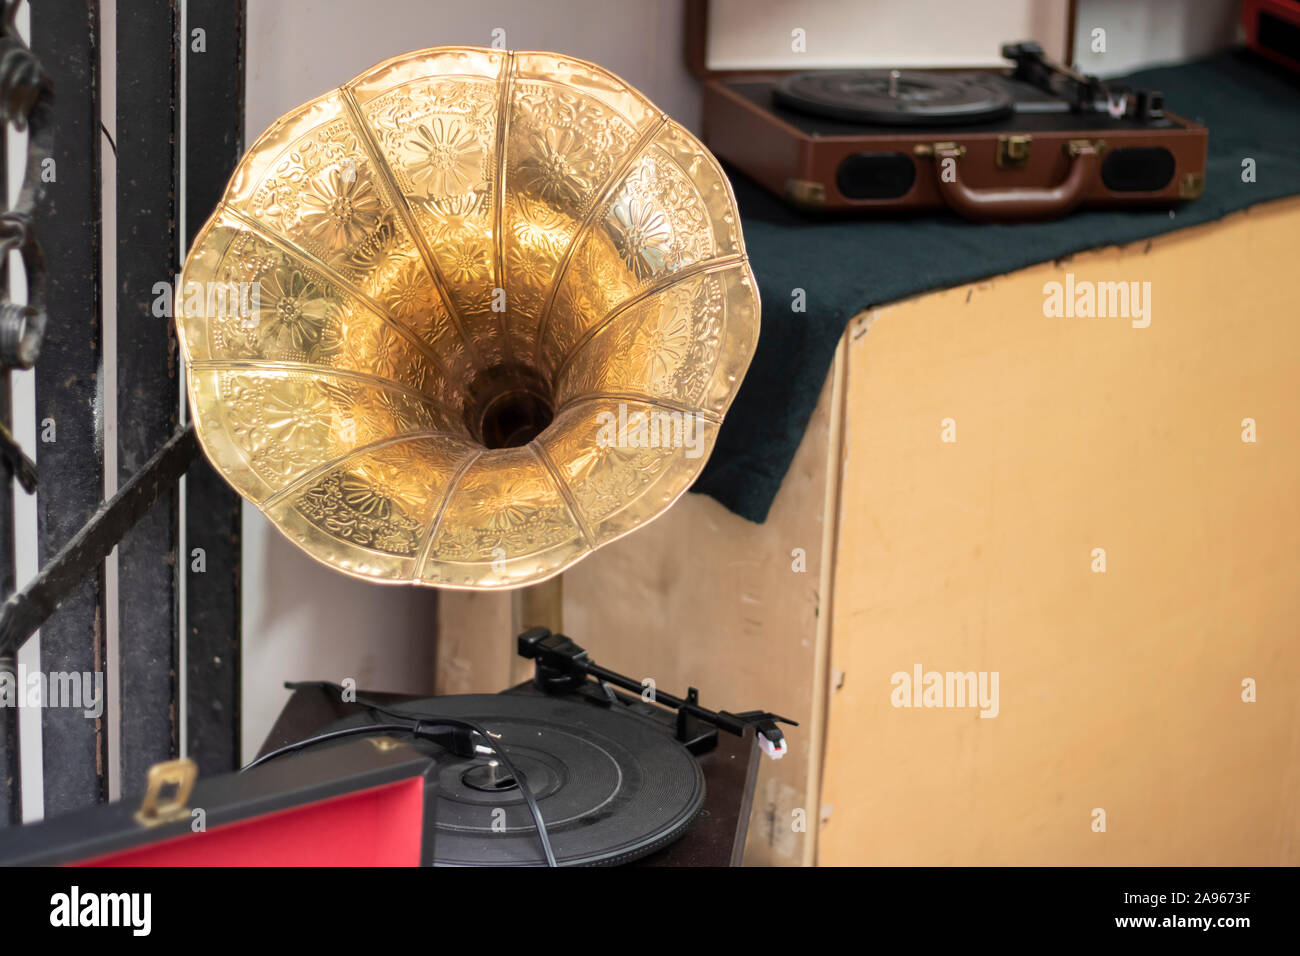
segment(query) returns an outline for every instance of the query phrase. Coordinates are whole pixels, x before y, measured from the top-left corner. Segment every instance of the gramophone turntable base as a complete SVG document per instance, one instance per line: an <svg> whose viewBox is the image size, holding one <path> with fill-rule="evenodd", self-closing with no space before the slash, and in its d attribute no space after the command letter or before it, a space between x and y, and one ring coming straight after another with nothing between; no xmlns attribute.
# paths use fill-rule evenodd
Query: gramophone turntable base
<svg viewBox="0 0 1300 956"><path fill-rule="evenodd" d="M636 866L740 866L746 837L760 755L751 732L742 739L726 733L718 734L717 748L696 758L705 779L706 793L702 812L683 837L667 847L629 865ZM341 718L365 711L357 705L343 703L325 689L313 686L296 689L285 705L259 751L259 756L279 747L311 736ZM394 694L360 691L357 696L382 703L400 703L419 699L420 695ZM512 689L506 693L539 694L529 682Z"/></svg>

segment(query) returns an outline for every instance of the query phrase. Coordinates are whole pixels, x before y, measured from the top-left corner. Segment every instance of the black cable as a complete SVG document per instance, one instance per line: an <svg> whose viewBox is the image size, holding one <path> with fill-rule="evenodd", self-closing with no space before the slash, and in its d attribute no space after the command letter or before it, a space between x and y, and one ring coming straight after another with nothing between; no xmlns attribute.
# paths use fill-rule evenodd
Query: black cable
<svg viewBox="0 0 1300 956"><path fill-rule="evenodd" d="M414 728L410 725L386 724L382 725L369 725L365 727L347 728L319 734L279 748L262 755L240 769L240 773L248 771L277 757L332 739L380 731L410 733Z"/></svg>
<svg viewBox="0 0 1300 956"><path fill-rule="evenodd" d="M472 721L449 718L435 714L415 714L396 710L360 697L355 697L354 702L385 716L402 719L421 719L452 724L460 723L479 734L517 784L533 819L536 831L549 867L559 866L550 845L549 836L540 809L524 775L515 768L502 747L484 728ZM341 693L343 689L338 685L328 685Z"/></svg>
<svg viewBox="0 0 1300 956"><path fill-rule="evenodd" d="M363 728L348 728L344 731L335 731L323 738L375 731L391 731L395 727L400 731L419 734L425 721L442 725L464 727L480 735L511 777L516 781L534 822L535 829L549 867L558 867L540 809L524 775L515 768L502 747L482 726L472 721L435 714L423 714L400 711L359 696L350 701L384 716L414 722L406 725L369 725ZM311 681L307 682L286 682L286 689L313 687L327 689L344 695L344 687L328 681ZM315 743L319 739L310 739L264 756L249 767L281 751L295 749Z"/></svg>
<svg viewBox="0 0 1300 956"><path fill-rule="evenodd" d="M504 750L488 731L473 721L450 718L435 714L416 714L399 711L357 696L354 702L391 718L405 719L417 718L417 725L421 719L465 726L479 734L497 757L505 769L516 782L533 819L536 831L549 867L558 867L540 809L524 775L514 767ZM342 692L342 688L334 684L332 688Z"/></svg>

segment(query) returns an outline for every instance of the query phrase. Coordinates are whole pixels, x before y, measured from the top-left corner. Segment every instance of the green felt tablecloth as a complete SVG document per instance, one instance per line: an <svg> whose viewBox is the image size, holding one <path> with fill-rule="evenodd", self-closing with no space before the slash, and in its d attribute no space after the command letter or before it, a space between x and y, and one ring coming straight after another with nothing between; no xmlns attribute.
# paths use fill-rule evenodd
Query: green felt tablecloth
<svg viewBox="0 0 1300 956"><path fill-rule="evenodd" d="M1213 220L1248 205L1300 193L1300 78L1240 50L1181 65L1140 71L1123 78L1131 85L1162 90L1169 110L1208 126L1210 133L1205 193L1195 201L1155 211L1084 211L1055 222L1018 224L973 224L948 213L906 218L818 221L793 211L732 170L746 244L762 298L762 328L756 354L706 467L691 490L711 495L734 512L758 523L764 521L814 409L838 340L850 318L864 309L928 290L958 285L1092 248L1126 243ZM806 313L791 312L792 289L806 289ZM1256 182L1242 182L1242 159L1256 160Z"/></svg>

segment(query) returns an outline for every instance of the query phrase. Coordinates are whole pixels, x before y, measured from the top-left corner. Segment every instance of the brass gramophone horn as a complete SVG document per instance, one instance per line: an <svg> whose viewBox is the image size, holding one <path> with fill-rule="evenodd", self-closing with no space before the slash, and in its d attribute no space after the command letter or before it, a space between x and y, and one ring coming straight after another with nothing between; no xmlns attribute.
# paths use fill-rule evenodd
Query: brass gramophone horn
<svg viewBox="0 0 1300 956"><path fill-rule="evenodd" d="M652 520L684 492L701 469L755 347L760 313L729 183L706 148L621 80L590 63L550 53L436 47L392 59L281 118L250 149L187 257L176 308L193 418L207 456L230 483L305 551L339 570L375 580L480 589L514 587L551 577L596 548Z"/></svg>

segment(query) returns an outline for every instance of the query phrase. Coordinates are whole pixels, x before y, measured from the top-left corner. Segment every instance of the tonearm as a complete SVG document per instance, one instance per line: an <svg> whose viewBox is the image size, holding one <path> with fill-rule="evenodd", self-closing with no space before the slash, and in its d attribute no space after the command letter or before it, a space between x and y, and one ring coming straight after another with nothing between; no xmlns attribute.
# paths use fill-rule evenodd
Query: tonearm
<svg viewBox="0 0 1300 956"><path fill-rule="evenodd" d="M1135 90L1119 85L1110 85L1093 75L1081 73L1070 67L1054 62L1045 55L1040 44L1028 40L1002 45L1002 56L1015 62L1013 77L1070 102L1074 112L1105 111L1116 117L1124 116L1145 121L1163 118L1163 93L1152 90Z"/></svg>
<svg viewBox="0 0 1300 956"><path fill-rule="evenodd" d="M752 727L762 751L774 758L780 758L786 752L786 742L778 722L797 727L796 721L765 711L747 711L739 713L711 710L700 705L697 688L689 688L686 698L680 698L596 664L585 649L568 637L541 627L533 627L518 636L518 652L522 657L536 661L535 686L546 693L570 692L580 690L590 676L601 686L610 685L641 695L643 699L677 711L677 737L689 745L689 723L692 718L737 736L742 736Z"/></svg>

